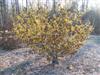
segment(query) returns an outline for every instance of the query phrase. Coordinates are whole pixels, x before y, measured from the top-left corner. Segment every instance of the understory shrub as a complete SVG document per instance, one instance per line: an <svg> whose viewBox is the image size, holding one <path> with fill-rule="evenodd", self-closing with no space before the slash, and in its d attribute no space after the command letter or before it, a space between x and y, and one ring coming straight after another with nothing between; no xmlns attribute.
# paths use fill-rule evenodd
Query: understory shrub
<svg viewBox="0 0 100 75"><path fill-rule="evenodd" d="M13 33L13 32L6 30L4 31L0 31L0 35L1 33L0 38L0 48L2 48L4 50L12 50L18 48L19 48L19 44L22 43L16 38L15 37Z"/></svg>
<svg viewBox="0 0 100 75"><path fill-rule="evenodd" d="M54 11L59 13L57 14L48 15L51 13L46 9L41 9L39 10L31 10L28 12L23 12L16 16L16 17L13 24L14 24L14 26L13 30L15 33L17 38L21 39L25 44L26 42L28 46L32 48L33 48L34 52L36 52L40 54L46 55L49 60L53 60L52 61L53 64L58 63L58 57L75 53L84 43L84 42L87 38L93 29L89 22L88 25L82 23L81 18L82 14L81 13L71 12L64 9L59 9L58 11Z"/></svg>

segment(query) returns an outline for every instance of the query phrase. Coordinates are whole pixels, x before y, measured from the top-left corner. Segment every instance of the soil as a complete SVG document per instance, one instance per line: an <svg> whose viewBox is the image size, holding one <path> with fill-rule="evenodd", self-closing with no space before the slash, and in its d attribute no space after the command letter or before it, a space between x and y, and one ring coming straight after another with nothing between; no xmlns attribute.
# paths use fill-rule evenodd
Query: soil
<svg viewBox="0 0 100 75"><path fill-rule="evenodd" d="M57 65L54 67L50 64L49 63L46 59L47 58L34 53L32 50L33 49L27 48L21 48L16 50L10 51L8 51L0 50L0 75L100 75L100 36L91 36L84 45L84 46L80 48L80 49L77 53L72 56L73 55L68 56L64 56L66 57L60 59L59 63L61 64Z"/></svg>

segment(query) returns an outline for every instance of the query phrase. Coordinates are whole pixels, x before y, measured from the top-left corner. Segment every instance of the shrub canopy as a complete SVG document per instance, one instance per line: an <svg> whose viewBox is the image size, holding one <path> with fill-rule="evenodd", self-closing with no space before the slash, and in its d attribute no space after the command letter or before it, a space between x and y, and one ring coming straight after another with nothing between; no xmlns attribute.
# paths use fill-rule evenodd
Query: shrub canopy
<svg viewBox="0 0 100 75"><path fill-rule="evenodd" d="M24 42L28 44L27 45L31 47L35 52L47 55L47 56L51 56L56 54L58 56L62 56L64 55L73 53L77 51L83 44L86 39L93 29L93 27L89 24L87 25L82 23L81 18L82 14L81 13L71 12L67 10L63 9L59 9L57 12L57 13L50 14L50 12L46 9L42 9L38 10L31 10L28 12L23 12L16 16L14 23L13 22L14 26L13 31L15 32L16 36Z"/></svg>

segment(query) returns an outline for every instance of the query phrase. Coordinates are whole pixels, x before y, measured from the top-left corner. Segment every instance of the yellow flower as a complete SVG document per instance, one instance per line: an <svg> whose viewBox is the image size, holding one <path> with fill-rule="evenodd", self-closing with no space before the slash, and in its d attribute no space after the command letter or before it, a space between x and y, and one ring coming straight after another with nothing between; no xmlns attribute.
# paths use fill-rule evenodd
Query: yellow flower
<svg viewBox="0 0 100 75"><path fill-rule="evenodd" d="M63 20L66 22L68 22L68 19Z"/></svg>

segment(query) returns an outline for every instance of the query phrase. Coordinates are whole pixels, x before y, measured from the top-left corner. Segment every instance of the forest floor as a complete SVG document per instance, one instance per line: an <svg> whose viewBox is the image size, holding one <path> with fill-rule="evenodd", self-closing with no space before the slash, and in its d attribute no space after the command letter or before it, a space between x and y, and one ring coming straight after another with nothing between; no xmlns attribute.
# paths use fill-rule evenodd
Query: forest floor
<svg viewBox="0 0 100 75"><path fill-rule="evenodd" d="M73 56L71 59L70 56L66 56L62 59L60 60L60 64L55 66L56 67L54 67L47 62L46 58L38 55L39 54L34 54L30 48L23 48L11 51L8 51L0 50L0 75L100 75L100 36L91 36L81 49L74 55Z"/></svg>

